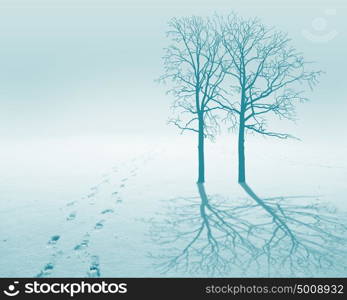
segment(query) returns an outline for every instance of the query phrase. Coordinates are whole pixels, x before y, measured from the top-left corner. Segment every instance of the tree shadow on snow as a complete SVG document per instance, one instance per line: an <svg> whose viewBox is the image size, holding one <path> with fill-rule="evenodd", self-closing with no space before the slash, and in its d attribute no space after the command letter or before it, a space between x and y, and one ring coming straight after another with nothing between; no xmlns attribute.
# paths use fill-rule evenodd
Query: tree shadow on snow
<svg viewBox="0 0 347 300"><path fill-rule="evenodd" d="M159 249L150 255L156 268L163 274L182 276L259 276L264 277L289 276L296 277L303 276L314 277L345 276L347 271L346 259L347 255L347 241L346 234L347 230L346 217L339 215L337 211L324 205L314 198L314 201L301 197L276 197L264 199L259 198L247 184L241 184L243 188L252 199L235 200L226 198L219 195L207 195L204 184L197 184L199 197L179 197L166 202L165 210L154 219L150 219L150 235L152 242Z"/></svg>

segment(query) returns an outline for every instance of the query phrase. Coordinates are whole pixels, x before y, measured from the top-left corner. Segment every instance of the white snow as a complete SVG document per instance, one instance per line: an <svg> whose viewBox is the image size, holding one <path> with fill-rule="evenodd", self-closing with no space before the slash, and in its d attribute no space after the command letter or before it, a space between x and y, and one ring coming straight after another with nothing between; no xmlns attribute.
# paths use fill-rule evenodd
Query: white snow
<svg viewBox="0 0 347 300"><path fill-rule="evenodd" d="M153 259L148 256L148 252L160 254L160 247L152 242L149 232L149 220L155 220L160 213L165 213L165 206L172 199L178 197L198 197L195 183L197 174L196 136L188 135L162 138L138 136L73 137L62 139L8 141L4 142L0 151L1 168L0 173L1 198L0 215L1 219L0 236L0 276L19 277L43 276L62 277L84 277L88 276L121 277L167 276L153 266ZM249 136L246 145L247 173L248 183L260 197L297 196L308 196L313 198L302 197L303 201L322 201L342 213L347 210L346 197L347 166L345 160L346 146L325 144L321 141L281 141ZM236 203L241 199L249 198L237 183L236 137L231 134L219 137L216 143L206 143L206 190L209 195L220 195ZM168 274L172 276L193 276L182 272Z"/></svg>

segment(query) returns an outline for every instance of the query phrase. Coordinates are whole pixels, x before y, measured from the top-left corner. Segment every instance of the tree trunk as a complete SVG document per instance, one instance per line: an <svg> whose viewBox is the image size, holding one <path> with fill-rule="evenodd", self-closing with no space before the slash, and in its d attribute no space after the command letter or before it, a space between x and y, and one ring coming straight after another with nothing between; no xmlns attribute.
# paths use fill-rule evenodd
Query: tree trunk
<svg viewBox="0 0 347 300"><path fill-rule="evenodd" d="M205 181L205 169L204 150L204 124L203 117L201 116L199 116L199 123L198 142L198 179L197 183L204 183Z"/></svg>
<svg viewBox="0 0 347 300"><path fill-rule="evenodd" d="M238 182L243 184L246 180L245 167L245 144L244 146L245 140L245 126L244 113L241 113L240 116L239 132L238 141Z"/></svg>

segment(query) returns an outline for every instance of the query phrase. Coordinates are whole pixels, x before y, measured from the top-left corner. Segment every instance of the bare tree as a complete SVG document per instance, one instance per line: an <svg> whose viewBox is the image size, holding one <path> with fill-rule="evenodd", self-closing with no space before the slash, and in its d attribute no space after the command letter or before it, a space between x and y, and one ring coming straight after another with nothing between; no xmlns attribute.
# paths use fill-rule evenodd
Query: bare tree
<svg viewBox="0 0 347 300"><path fill-rule="evenodd" d="M228 83L231 88L232 97L227 96L216 99L221 108L227 111L229 115L238 117L238 182L246 182L245 155L245 132L248 130L262 135L275 137L283 139L294 138L290 134L274 132L268 129L267 121L272 115L291 120L295 119L295 103L308 100L303 94L306 85L311 88L316 84L321 71L315 71L309 70L310 62L306 61L300 52L291 46L291 41L286 34L263 25L258 19L245 19L233 14L225 18L218 16L223 44L227 54L223 64L224 71L228 76Z"/></svg>
<svg viewBox="0 0 347 300"><path fill-rule="evenodd" d="M218 128L218 124L214 110L212 99L215 99L219 93L219 86L222 81L225 74L222 70L221 65L222 59L219 52L221 44L221 38L215 30L214 24L211 20L193 16L194 17L174 18L169 22L170 30L166 33L172 43L169 47L165 49L166 52L163 58L165 71L160 81L170 80L174 85L167 92L173 95L175 99L172 107L178 117L170 119L169 122L175 125L183 131L191 131L197 133L198 137L198 183L205 183L204 141L206 137L213 137Z"/></svg>

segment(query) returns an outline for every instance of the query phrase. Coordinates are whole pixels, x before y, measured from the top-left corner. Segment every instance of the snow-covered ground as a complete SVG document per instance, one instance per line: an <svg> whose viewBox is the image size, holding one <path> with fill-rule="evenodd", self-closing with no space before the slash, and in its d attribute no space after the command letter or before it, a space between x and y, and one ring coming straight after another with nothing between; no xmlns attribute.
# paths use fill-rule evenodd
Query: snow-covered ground
<svg viewBox="0 0 347 300"><path fill-rule="evenodd" d="M199 272L192 275L191 269L170 267L164 273L157 260L165 260L168 245L160 241L158 226L167 229L167 224L177 229L179 218L185 218L184 213L179 213L181 202L172 199L187 200L194 204L198 221L200 200L196 184L196 141L192 135L161 138L137 136L111 137L75 137L71 138L5 142L0 151L1 168L0 173L1 202L0 207L0 276L23 277L41 276L46 277L136 277L159 276L198 276ZM341 229L341 245L345 245L346 233L343 229L346 224L347 165L345 161L346 145L335 146L314 141L309 142L279 141L250 136L247 141L247 176L249 184L259 197L282 199L282 203L288 199L296 199L300 205L319 204L328 212L337 219L336 232ZM206 191L208 195L218 196L230 208L240 206L251 199L236 182L236 151L235 136L218 137L217 143L206 143ZM289 276L347 276L347 267L335 270L332 263L332 267L324 266L324 273L307 274L297 273L283 273ZM264 274L252 268L242 273L237 267L224 270L226 276L266 276L267 266L263 265ZM178 239L170 246L172 251L180 251L185 248L187 239ZM256 223L261 216L248 210L250 214L248 221ZM210 276L208 269L203 275ZM269 276L277 275L270 272Z"/></svg>

